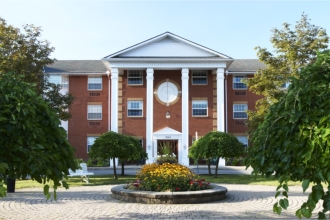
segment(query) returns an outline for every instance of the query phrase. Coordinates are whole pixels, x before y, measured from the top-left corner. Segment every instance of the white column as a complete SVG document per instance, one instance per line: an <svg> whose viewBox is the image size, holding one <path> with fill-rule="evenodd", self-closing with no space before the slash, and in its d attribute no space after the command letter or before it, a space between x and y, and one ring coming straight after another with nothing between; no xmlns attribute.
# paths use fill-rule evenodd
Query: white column
<svg viewBox="0 0 330 220"><path fill-rule="evenodd" d="M118 77L119 73L118 68L112 68L111 71L111 131L116 132L118 132ZM110 167L114 166L113 165L112 159L110 159ZM118 158L116 158L115 161L118 166Z"/></svg>
<svg viewBox="0 0 330 220"><path fill-rule="evenodd" d="M225 132L225 106L224 83L224 69L222 68L218 68L216 72L217 76L217 130L220 131ZM219 166L225 166L225 160L224 158L220 158L219 162Z"/></svg>
<svg viewBox="0 0 330 220"><path fill-rule="evenodd" d="M118 75L119 73L118 68L112 68L111 71L111 131L118 132Z"/></svg>
<svg viewBox="0 0 330 220"><path fill-rule="evenodd" d="M154 71L152 68L148 68L147 71L146 82L147 80L147 89L146 93L147 98L146 105L146 149L149 159L145 162L149 163L153 163L154 159L155 156L152 154L153 150L153 101L153 97L154 93L153 89ZM157 151L156 154L157 156Z"/></svg>
<svg viewBox="0 0 330 220"><path fill-rule="evenodd" d="M188 166L189 164L188 154L189 138L189 71L187 68L183 68L182 71L182 78L181 76L182 84L182 132L182 136L181 149L179 149L179 152L181 152L181 157L179 154L179 161L178 161L180 164Z"/></svg>
<svg viewBox="0 0 330 220"><path fill-rule="evenodd" d="M225 99L224 94L224 69L222 68L218 68L216 73L217 75L217 130L220 131L225 132L225 120L224 116L225 116L224 112L225 108L225 104L224 99Z"/></svg>

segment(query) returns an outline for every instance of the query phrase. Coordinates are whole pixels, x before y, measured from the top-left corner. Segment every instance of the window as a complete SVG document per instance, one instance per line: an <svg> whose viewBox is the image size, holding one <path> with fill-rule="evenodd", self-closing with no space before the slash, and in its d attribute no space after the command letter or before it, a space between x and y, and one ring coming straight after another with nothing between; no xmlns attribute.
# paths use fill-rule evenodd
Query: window
<svg viewBox="0 0 330 220"><path fill-rule="evenodd" d="M247 89L247 85L241 81L247 78L247 76L241 75L239 76L233 76L233 89Z"/></svg>
<svg viewBox="0 0 330 220"><path fill-rule="evenodd" d="M88 90L102 90L102 76L88 76Z"/></svg>
<svg viewBox="0 0 330 220"><path fill-rule="evenodd" d="M128 85L143 85L142 70L128 70Z"/></svg>
<svg viewBox="0 0 330 220"><path fill-rule="evenodd" d="M87 137L87 152L88 154L92 146L97 138L98 137Z"/></svg>
<svg viewBox="0 0 330 220"><path fill-rule="evenodd" d="M64 75L62 75L61 78L61 85L62 89L68 89L68 87L69 77Z"/></svg>
<svg viewBox="0 0 330 220"><path fill-rule="evenodd" d="M192 84L195 85L206 85L207 83L207 71L205 70L193 70L192 75Z"/></svg>
<svg viewBox="0 0 330 220"><path fill-rule="evenodd" d="M192 115L195 116L207 116L208 114L207 115L208 105L207 100L193 100L192 103Z"/></svg>
<svg viewBox="0 0 330 220"><path fill-rule="evenodd" d="M247 136L236 136L239 141L243 144L245 149L247 148L248 144L248 140Z"/></svg>
<svg viewBox="0 0 330 220"><path fill-rule="evenodd" d="M246 114L247 108L247 104L234 104L233 108L234 110L234 119L247 119L247 112Z"/></svg>
<svg viewBox="0 0 330 220"><path fill-rule="evenodd" d="M289 82L285 82L287 83L282 84L281 89L288 89L288 87L289 87L291 83Z"/></svg>
<svg viewBox="0 0 330 220"><path fill-rule="evenodd" d="M101 120L102 118L102 105L88 105L88 120Z"/></svg>
<svg viewBox="0 0 330 220"><path fill-rule="evenodd" d="M143 101L128 101L128 116L133 117L142 117Z"/></svg>
<svg viewBox="0 0 330 220"><path fill-rule="evenodd" d="M68 89L68 85L69 77L66 75L49 75L48 80L48 82L55 84L60 84L63 90L64 89Z"/></svg>

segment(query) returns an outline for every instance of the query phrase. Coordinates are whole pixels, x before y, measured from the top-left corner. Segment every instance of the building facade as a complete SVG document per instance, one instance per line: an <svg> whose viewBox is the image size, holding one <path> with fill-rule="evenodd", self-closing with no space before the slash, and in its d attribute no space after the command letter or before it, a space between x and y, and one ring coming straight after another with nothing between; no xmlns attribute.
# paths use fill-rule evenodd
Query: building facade
<svg viewBox="0 0 330 220"><path fill-rule="evenodd" d="M173 34L168 32L160 35L105 57L101 60L75 60L57 61L52 65L45 68L45 72L50 75L50 80L62 84L62 92L69 92L76 98L69 110L73 118L61 125L67 130L69 142L76 148L76 157L87 159L89 150L95 139L107 130L137 137L148 154L147 164L155 161L160 143L168 141L174 144L179 164L189 165L188 150L194 140L213 130L228 132L234 134L243 144L248 145L245 122L247 118L246 110L253 109L259 97L250 92L242 80L253 75L263 64L256 60L237 60ZM221 160L219 165L225 165L225 161Z"/></svg>

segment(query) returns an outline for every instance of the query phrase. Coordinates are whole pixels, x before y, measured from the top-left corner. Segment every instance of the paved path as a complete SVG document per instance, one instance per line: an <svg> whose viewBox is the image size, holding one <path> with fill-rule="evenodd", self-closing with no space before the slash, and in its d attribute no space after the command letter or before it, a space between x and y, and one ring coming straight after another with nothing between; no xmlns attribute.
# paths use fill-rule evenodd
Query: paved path
<svg viewBox="0 0 330 220"><path fill-rule="evenodd" d="M272 212L272 207L275 200L274 197L275 187L227 184L220 184L228 188L227 198L221 201L202 204L192 204L170 205L128 203L119 201L111 198L111 186L101 186L73 187L68 190L62 189L58 190L58 201L46 201L40 189L35 188L16 190L16 193L9 194L6 198L0 199L0 219L104 219L263 219L276 218L289 219L287 218L297 219L294 214L295 210L307 199L307 195L301 193L301 187L290 187L290 192L289 196L290 206L288 210L283 212L280 216ZM321 209L320 203L316 209Z"/></svg>

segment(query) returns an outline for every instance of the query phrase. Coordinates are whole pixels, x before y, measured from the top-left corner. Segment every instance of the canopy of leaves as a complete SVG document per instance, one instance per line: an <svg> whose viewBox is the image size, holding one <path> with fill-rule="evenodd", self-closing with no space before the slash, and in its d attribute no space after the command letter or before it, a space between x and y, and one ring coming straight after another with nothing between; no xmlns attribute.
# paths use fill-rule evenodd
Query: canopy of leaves
<svg viewBox="0 0 330 220"><path fill-rule="evenodd" d="M59 115L62 120L66 120L70 118L70 114L67 110L67 108L73 101L73 96L69 94L60 94L58 89L55 85L48 83L43 71L45 66L54 63L53 59L49 58L50 54L54 51L54 47L51 47L49 42L45 40L40 40L42 29L33 25L25 25L22 33L20 29L7 24L5 20L0 17L0 75L10 73L21 76L17 79L24 80L25 82L37 84L33 89L39 94L43 96L47 102L51 103L51 107L58 112Z"/></svg>
<svg viewBox="0 0 330 220"><path fill-rule="evenodd" d="M20 80L20 76L11 74L2 74L0 77L0 124L0 164L5 173L0 174L0 182L4 180L2 177L7 176L11 178L24 178L29 174L32 180L45 184L45 193L49 199L49 185L47 183L52 179L54 190L54 197L56 200L56 188L60 186L60 182L65 175L68 175L68 169L76 170L77 166L74 157L74 149L68 142L66 132L60 125L60 121L57 115L42 98L41 96L37 95L32 85ZM5 163L7 167L3 169ZM63 185L67 187L64 181Z"/></svg>
<svg viewBox="0 0 330 220"><path fill-rule="evenodd" d="M147 158L147 154L144 151L138 139L111 131L104 133L96 139L89 152L89 156L92 158L100 158L104 160L111 158L118 158L122 161L127 161L139 159L143 159ZM114 174L117 180L117 176L115 170L115 164L114 166Z"/></svg>
<svg viewBox="0 0 330 220"><path fill-rule="evenodd" d="M311 214L319 200L323 200L323 211L319 213L319 218L325 218L324 214L330 210L330 194L329 189L325 192L320 182L325 182L329 187L330 179L330 73L330 51L318 53L316 62L302 69L297 78L291 78L291 85L285 95L276 103L271 106L263 122L256 130L252 139L253 145L249 147L245 163L253 168L255 174L262 174L267 176L274 175L280 178L280 184L277 190L276 197L281 194L280 188L283 188L282 194L285 198L280 200L274 204L274 212L281 213L282 208L286 209L288 205L288 191L287 180L302 181L303 192L308 188L310 183L313 183L312 191L307 200L296 213L299 218L303 217L311 217Z"/></svg>
<svg viewBox="0 0 330 220"><path fill-rule="evenodd" d="M204 159L217 158L216 169L215 177L217 177L218 162L220 157L225 159L234 158L240 156L244 153L244 147L242 143L234 136L232 134L218 131L211 131L201 138L194 142L189 151L189 157L195 159L195 160L200 159Z"/></svg>
<svg viewBox="0 0 330 220"><path fill-rule="evenodd" d="M242 143L238 141L238 139L234 136L232 134L218 131L211 131L201 138L194 142L189 151L189 157L194 159L209 158L216 158L221 157L226 159L239 156L244 153L244 147Z"/></svg>
<svg viewBox="0 0 330 220"><path fill-rule="evenodd" d="M266 65L265 68L257 71L253 78L249 78L247 82L250 90L254 93L263 96L256 104L256 111L248 111L249 116L248 125L251 134L262 121L268 108L271 104L276 103L279 99L287 90L282 86L290 81L291 77L299 77L299 72L300 68L307 66L315 61L317 52L326 49L329 41L329 38L324 29L311 24L306 14L302 14L301 20L296 23L294 31L290 29L290 24L284 22L282 31L276 28L272 29L271 43L273 44L274 54L268 51L266 48L256 47L258 59Z"/></svg>

